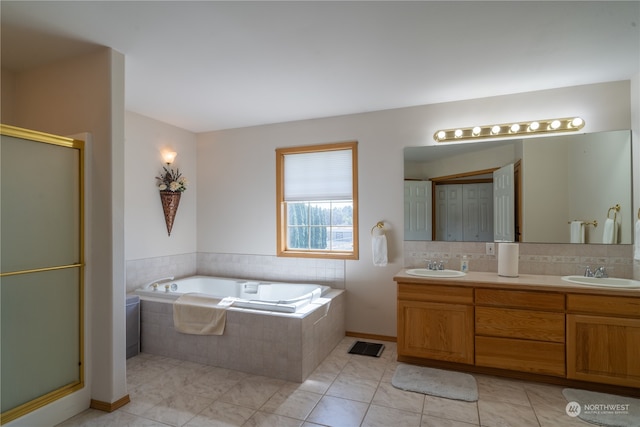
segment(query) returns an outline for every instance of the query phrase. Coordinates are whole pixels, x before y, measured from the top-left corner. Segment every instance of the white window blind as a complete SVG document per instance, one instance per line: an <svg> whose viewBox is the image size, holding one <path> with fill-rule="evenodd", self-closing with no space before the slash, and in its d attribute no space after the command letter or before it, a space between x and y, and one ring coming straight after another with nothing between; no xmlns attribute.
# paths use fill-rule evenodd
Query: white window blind
<svg viewBox="0 0 640 427"><path fill-rule="evenodd" d="M297 201L344 200L349 200L353 199L352 166L352 149L342 149L341 150L323 151L310 153L288 154L284 156L284 200L288 202Z"/></svg>

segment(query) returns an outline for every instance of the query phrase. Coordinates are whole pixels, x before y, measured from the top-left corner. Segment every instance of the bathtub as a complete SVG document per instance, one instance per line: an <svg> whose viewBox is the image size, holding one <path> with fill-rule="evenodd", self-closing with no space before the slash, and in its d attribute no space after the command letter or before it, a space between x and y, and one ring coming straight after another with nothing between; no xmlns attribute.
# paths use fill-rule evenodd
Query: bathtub
<svg viewBox="0 0 640 427"><path fill-rule="evenodd" d="M316 285L279 283L254 280L227 279L203 276L195 276L184 279L162 282L157 287L147 286L135 291L140 297L140 340L142 352L210 365L295 382L303 382L345 336L345 290ZM205 293L220 297L232 296L239 299L227 309L225 329L223 335L193 335L180 333L174 328L173 303L180 295L188 292Z"/></svg>
<svg viewBox="0 0 640 427"><path fill-rule="evenodd" d="M313 284L304 284L272 282L224 278L208 276L194 276L185 278L158 283L153 283L134 292L142 297L164 298L174 300L186 293L196 293L221 298L231 297L235 299L231 307L289 313L299 312L316 299L324 295L332 289L328 286Z"/></svg>

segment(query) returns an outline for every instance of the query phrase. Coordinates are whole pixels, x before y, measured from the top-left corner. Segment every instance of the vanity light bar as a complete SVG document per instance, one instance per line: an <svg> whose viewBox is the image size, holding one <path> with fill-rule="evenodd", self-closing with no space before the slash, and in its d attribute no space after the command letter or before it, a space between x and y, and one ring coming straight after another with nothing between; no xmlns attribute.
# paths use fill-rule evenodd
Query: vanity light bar
<svg viewBox="0 0 640 427"><path fill-rule="evenodd" d="M579 117L554 119L491 125L477 126L474 127L440 130L434 133L433 137L436 142L448 142L488 138L493 138L508 137L561 132L569 132L576 131L584 127L585 121Z"/></svg>

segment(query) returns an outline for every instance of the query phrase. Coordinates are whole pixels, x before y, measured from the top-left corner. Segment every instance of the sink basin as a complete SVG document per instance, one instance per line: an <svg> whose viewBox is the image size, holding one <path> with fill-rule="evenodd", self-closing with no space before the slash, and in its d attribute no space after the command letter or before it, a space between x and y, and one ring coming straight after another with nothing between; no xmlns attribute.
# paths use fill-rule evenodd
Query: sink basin
<svg viewBox="0 0 640 427"><path fill-rule="evenodd" d="M408 275L425 277L444 278L448 278L465 276L467 273L455 270L431 270L424 268L418 268L416 269L412 269L405 271Z"/></svg>
<svg viewBox="0 0 640 427"><path fill-rule="evenodd" d="M636 280L619 278L604 278L588 277L576 275L571 276L563 276L562 280L572 283L583 285L592 286L624 288L640 288L640 281Z"/></svg>

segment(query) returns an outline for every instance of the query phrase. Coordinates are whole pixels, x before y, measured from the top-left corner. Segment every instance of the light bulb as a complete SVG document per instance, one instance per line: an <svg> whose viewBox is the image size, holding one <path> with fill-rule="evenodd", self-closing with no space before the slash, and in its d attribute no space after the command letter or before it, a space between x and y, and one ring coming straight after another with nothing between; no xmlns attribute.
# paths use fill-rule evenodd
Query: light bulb
<svg viewBox="0 0 640 427"><path fill-rule="evenodd" d="M554 130L559 128L561 124L562 123L558 120L553 120L550 125L550 128Z"/></svg>
<svg viewBox="0 0 640 427"><path fill-rule="evenodd" d="M579 117L577 117L573 119L571 123L572 126L577 128L578 127L582 126L583 122L584 123L582 119Z"/></svg>
<svg viewBox="0 0 640 427"><path fill-rule="evenodd" d="M472 135L474 136L478 136L480 134L481 130L482 129L478 126L475 126L472 130Z"/></svg>
<svg viewBox="0 0 640 427"><path fill-rule="evenodd" d="M460 129L456 129L454 133L454 135L457 139L458 138L462 137L463 133L464 132Z"/></svg>
<svg viewBox="0 0 640 427"><path fill-rule="evenodd" d="M494 134L494 135L499 133L500 131L500 126L496 125L494 125L491 129L491 133Z"/></svg>
<svg viewBox="0 0 640 427"><path fill-rule="evenodd" d="M162 156L166 164L170 164L174 162L176 155L177 157L177 152L171 151L166 151L162 153Z"/></svg>
<svg viewBox="0 0 640 427"><path fill-rule="evenodd" d="M437 138L440 140L444 140L446 136L446 132L442 130L437 133Z"/></svg>
<svg viewBox="0 0 640 427"><path fill-rule="evenodd" d="M539 122L535 121L530 123L529 128L530 131L535 131L539 129Z"/></svg>
<svg viewBox="0 0 640 427"><path fill-rule="evenodd" d="M513 133L517 133L520 129L520 125L516 123L510 127L510 132Z"/></svg>

